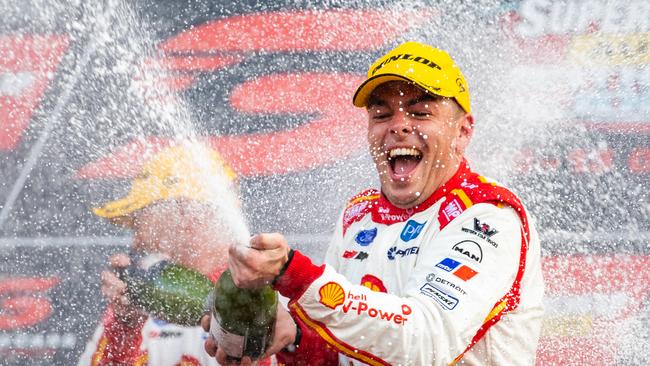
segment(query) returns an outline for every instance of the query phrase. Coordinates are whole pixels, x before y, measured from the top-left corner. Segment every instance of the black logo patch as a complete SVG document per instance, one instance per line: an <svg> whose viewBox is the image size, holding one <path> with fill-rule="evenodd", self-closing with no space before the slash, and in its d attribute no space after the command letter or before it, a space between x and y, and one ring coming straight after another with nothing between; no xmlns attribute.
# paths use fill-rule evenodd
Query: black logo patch
<svg viewBox="0 0 650 366"><path fill-rule="evenodd" d="M462 255L481 264L483 255L482 250L479 244L473 241L469 240L465 240L458 243L453 246L452 250L462 254Z"/></svg>
<svg viewBox="0 0 650 366"><path fill-rule="evenodd" d="M475 231L480 232L484 234L488 237L491 237L498 232L496 229L491 228L488 224L481 222L478 218L474 218L474 229Z"/></svg>
<svg viewBox="0 0 650 366"><path fill-rule="evenodd" d="M490 239L494 235L499 231L495 229L489 225L480 221L478 218L474 218L474 223L473 228L469 228L463 227L461 230L464 232L472 234L477 236L482 239L486 241L495 248L498 248L498 243L497 243Z"/></svg>

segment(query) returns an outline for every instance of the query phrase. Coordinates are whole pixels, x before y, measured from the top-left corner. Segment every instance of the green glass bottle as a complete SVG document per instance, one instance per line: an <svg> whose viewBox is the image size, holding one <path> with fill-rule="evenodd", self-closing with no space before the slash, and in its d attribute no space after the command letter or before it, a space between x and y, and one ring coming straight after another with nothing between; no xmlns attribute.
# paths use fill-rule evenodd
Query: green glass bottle
<svg viewBox="0 0 650 366"><path fill-rule="evenodd" d="M239 359L244 356L256 359L262 355L272 340L277 313L278 295L269 285L259 289L240 289L235 286L230 271L226 270L222 273L215 286L215 292L210 331L220 346L230 358Z"/></svg>
<svg viewBox="0 0 650 366"><path fill-rule="evenodd" d="M193 326L197 325L206 308L206 302L214 286L212 282L205 276L197 271L171 262L167 260L151 260L151 256L138 261L132 258L132 265L120 271L118 275L127 285L127 295L132 304L150 314L171 323L187 326ZM150 262L145 267L141 262Z"/></svg>

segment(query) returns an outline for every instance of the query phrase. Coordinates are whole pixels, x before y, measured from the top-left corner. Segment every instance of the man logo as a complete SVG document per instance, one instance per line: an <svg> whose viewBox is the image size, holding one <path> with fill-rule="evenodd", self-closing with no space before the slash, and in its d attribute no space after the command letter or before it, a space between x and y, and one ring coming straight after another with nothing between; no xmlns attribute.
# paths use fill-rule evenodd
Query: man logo
<svg viewBox="0 0 650 366"><path fill-rule="evenodd" d="M465 256L477 262L481 263L482 259L482 249L479 244L473 241L468 240L457 243L451 249L460 253Z"/></svg>
<svg viewBox="0 0 650 366"><path fill-rule="evenodd" d="M426 223L426 221L421 224L413 220L409 220L406 224L399 237L405 242L415 239L421 233L422 229Z"/></svg>

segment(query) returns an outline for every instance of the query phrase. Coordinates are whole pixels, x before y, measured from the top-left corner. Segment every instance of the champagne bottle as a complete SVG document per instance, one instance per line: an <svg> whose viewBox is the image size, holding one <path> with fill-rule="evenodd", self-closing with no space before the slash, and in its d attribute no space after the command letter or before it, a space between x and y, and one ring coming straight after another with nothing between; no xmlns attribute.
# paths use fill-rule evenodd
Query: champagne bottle
<svg viewBox="0 0 650 366"><path fill-rule="evenodd" d="M151 254L137 261L132 255L132 265L121 270L118 275L127 285L126 294L133 305L156 317L172 323L187 326L193 326L197 325L206 308L206 301L214 285L207 277L195 270L165 260L159 255Z"/></svg>
<svg viewBox="0 0 650 366"><path fill-rule="evenodd" d="M215 292L210 331L220 346L230 358L239 359L245 355L255 360L262 355L272 340L276 318L278 298L276 293L269 285L259 289L240 289L235 286L230 271L226 270L222 273L215 286Z"/></svg>

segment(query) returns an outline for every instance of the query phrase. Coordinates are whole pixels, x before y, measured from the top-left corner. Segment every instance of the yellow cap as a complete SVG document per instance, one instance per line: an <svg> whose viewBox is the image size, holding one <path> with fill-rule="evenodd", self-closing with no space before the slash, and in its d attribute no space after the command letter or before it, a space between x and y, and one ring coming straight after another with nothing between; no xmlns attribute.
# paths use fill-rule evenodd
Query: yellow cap
<svg viewBox="0 0 650 366"><path fill-rule="evenodd" d="M468 113L470 113L470 100L467 83L463 75L452 59L446 52L433 47L415 42L407 42L399 46L377 60L369 69L367 75L368 79L359 86L353 98L353 104L358 107L366 107L370 96L373 90L382 83L395 80L407 80L434 94L455 99L460 106Z"/></svg>
<svg viewBox="0 0 650 366"><path fill-rule="evenodd" d="M100 207L93 208L93 212L98 216L110 219L115 223L127 226L131 226L130 214L155 202L172 198L185 198L196 201L207 202L210 198L209 176L223 171L229 182L233 182L236 178L236 173L226 164L215 150L196 143L184 143L164 149L143 165L142 173L134 179L129 192L126 197L107 203Z"/></svg>

